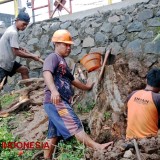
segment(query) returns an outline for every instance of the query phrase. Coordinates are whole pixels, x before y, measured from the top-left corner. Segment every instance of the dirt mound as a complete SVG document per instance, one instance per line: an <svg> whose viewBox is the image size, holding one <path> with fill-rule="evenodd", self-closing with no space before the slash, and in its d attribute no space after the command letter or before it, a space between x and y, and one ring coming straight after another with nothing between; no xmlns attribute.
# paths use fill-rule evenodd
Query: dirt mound
<svg viewBox="0 0 160 160"><path fill-rule="evenodd" d="M159 137L146 138L144 139L138 140L136 141L138 148L138 152L136 152L135 146L133 141L128 141L120 140L116 142L115 143L114 145L109 147L104 151L98 151L88 150L88 152L86 155L86 159L89 160L134 160L138 159L137 154L141 159L142 160L159 160L160 158L160 134Z"/></svg>

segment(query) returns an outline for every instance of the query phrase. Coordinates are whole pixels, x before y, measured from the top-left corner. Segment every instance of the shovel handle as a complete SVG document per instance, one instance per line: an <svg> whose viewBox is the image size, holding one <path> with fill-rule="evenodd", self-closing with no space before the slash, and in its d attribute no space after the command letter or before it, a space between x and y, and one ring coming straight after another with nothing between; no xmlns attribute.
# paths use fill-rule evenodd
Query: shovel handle
<svg viewBox="0 0 160 160"><path fill-rule="evenodd" d="M111 49L107 50L107 51L105 55L105 56L101 70L99 75L98 82L100 82L101 81L104 70L106 63L110 53L111 53Z"/></svg>
<svg viewBox="0 0 160 160"><path fill-rule="evenodd" d="M74 75L75 71L75 70L77 63L75 63L72 70L72 75Z"/></svg>
<svg viewBox="0 0 160 160"><path fill-rule="evenodd" d="M137 158L139 160L141 160L140 154L139 150L138 145L135 139L133 139L133 142L135 147Z"/></svg>
<svg viewBox="0 0 160 160"><path fill-rule="evenodd" d="M32 53L25 49L22 48L20 49L27 53L32 54ZM44 61L44 60L40 58L39 59L39 63L40 61L43 65Z"/></svg>
<svg viewBox="0 0 160 160"><path fill-rule="evenodd" d="M86 82L86 78L83 73L83 72L79 66L78 68L78 72L83 82Z"/></svg>
<svg viewBox="0 0 160 160"><path fill-rule="evenodd" d="M3 88L6 78L5 76L0 84L0 90Z"/></svg>

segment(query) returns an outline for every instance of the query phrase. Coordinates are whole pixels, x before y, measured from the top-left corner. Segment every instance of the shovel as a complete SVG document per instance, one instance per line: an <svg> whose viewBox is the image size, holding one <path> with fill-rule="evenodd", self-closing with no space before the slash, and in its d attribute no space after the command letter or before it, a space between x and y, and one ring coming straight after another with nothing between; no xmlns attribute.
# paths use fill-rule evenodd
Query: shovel
<svg viewBox="0 0 160 160"><path fill-rule="evenodd" d="M137 142L134 138L133 141L135 147L137 158L138 160L142 160L140 154Z"/></svg>
<svg viewBox="0 0 160 160"><path fill-rule="evenodd" d="M109 51L108 49L105 55L105 56L101 69L98 80L99 83L102 79L102 77L104 72L105 66L107 62L108 58L109 60L109 55L111 54L111 50L113 49L109 49ZM110 63L111 63L111 62L110 61Z"/></svg>
<svg viewBox="0 0 160 160"><path fill-rule="evenodd" d="M0 84L0 90L3 88L6 78L5 76Z"/></svg>
<svg viewBox="0 0 160 160"><path fill-rule="evenodd" d="M78 69L77 69L81 79L82 79L83 83L87 83L87 81L85 75L84 76L83 72L79 66Z"/></svg>

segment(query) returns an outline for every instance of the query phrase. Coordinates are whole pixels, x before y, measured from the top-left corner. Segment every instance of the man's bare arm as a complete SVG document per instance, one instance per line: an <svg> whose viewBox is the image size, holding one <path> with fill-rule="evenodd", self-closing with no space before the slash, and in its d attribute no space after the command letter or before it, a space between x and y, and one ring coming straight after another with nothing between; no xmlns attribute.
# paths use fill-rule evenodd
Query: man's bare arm
<svg viewBox="0 0 160 160"><path fill-rule="evenodd" d="M29 52L20 48L21 49L17 48L12 48L13 51L15 55L23 58L30 58L36 61L39 61L40 59L40 57Z"/></svg>
<svg viewBox="0 0 160 160"><path fill-rule="evenodd" d="M77 79L76 79L72 81L72 85L73 85L78 88L84 90L91 90L94 84L95 83L91 83L87 82L87 84L84 84Z"/></svg>

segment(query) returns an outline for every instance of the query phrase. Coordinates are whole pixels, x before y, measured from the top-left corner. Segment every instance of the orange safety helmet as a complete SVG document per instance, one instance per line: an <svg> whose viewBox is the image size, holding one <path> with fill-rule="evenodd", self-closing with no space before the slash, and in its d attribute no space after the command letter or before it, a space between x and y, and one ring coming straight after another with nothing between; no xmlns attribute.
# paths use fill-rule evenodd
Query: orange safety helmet
<svg viewBox="0 0 160 160"><path fill-rule="evenodd" d="M52 37L52 42L60 42L68 44L74 44L72 40L72 38L70 32L64 29L59 30L55 31Z"/></svg>

